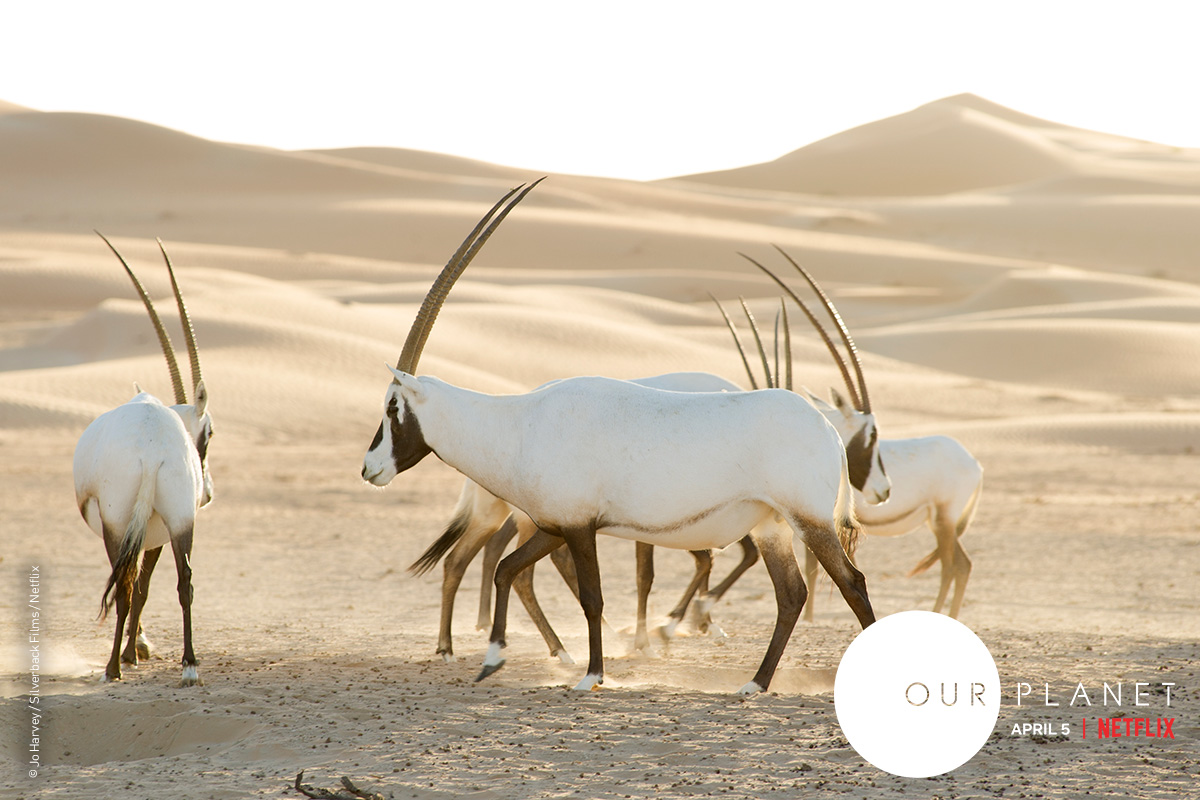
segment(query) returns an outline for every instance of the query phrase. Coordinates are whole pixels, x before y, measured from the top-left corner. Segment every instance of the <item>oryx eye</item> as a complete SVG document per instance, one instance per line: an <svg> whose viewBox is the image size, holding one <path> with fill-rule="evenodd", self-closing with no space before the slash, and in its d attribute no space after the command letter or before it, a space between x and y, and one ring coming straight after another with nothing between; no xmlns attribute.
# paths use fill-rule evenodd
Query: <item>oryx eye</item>
<svg viewBox="0 0 1200 800"><path fill-rule="evenodd" d="M389 402L387 409L387 414L390 416L395 416L398 412L398 404L396 399L392 398Z"/></svg>

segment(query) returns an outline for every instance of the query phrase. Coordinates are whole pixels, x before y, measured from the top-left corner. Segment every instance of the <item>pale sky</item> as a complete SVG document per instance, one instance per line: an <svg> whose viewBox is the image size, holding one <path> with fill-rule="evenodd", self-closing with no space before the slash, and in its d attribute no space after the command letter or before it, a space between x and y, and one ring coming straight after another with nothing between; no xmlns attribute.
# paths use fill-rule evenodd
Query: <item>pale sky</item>
<svg viewBox="0 0 1200 800"><path fill-rule="evenodd" d="M447 153L536 170L649 179L763 162L827 136L955 93L970 92L1020 111L1072 125L1185 147L1200 147L1200 50L1200 3L1183 0L986 2L971 0L657 2L653 0L440 2L269 2L213 0L205 3L69 0L0 4L0 99L44 111L84 111L135 118L212 139L289 148L389 146Z"/></svg>

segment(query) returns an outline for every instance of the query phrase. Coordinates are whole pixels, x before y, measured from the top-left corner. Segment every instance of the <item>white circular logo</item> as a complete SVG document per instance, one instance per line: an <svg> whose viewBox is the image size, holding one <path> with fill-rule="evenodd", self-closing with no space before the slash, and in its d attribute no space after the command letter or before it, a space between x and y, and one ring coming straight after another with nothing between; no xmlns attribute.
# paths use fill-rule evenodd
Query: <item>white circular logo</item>
<svg viewBox="0 0 1200 800"><path fill-rule="evenodd" d="M966 626L950 617L926 611L908 611L884 617L862 631L842 656L835 680L835 707L839 723L850 744L863 758L881 770L904 777L928 777L948 772L964 764L978 752L994 730L1001 703L1000 679L994 660L982 641Z"/></svg>

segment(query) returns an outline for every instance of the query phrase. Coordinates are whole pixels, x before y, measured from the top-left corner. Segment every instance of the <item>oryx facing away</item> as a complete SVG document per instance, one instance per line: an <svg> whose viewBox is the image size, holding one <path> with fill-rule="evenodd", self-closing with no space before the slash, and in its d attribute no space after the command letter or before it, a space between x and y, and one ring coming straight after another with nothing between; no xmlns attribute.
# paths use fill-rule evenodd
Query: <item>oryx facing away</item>
<svg viewBox="0 0 1200 800"><path fill-rule="evenodd" d="M207 467L207 452L212 430L207 391L203 383L192 326L168 256L159 240L176 300L189 353L193 383L193 402L189 405L169 337L144 288L123 257L107 239L101 236L122 264L138 292L155 327L171 374L176 404L169 407L142 390L128 402L97 417L82 433L75 451L73 467L77 505L88 526L103 539L112 569L101 602L101 619L116 603L117 617L113 647L104 678L107 682L121 679L121 661L133 665L150 655L150 644L142 632L140 619L154 568L164 545L170 542L176 564L178 594L183 616L182 686L200 683L192 642L191 609L193 595L190 559L195 519L198 509L212 500L212 484ZM128 622L128 644L121 653L121 641Z"/></svg>
<svg viewBox="0 0 1200 800"><path fill-rule="evenodd" d="M806 399L782 390L736 393L693 393L664 391L606 378L570 378L526 394L494 396L461 389L434 378L413 376L422 346L449 289L504 216L537 184L507 194L479 223L432 286L416 318L384 399L385 415L364 459L362 478L380 487L431 452L492 494L526 513L539 529L497 569L495 621L481 679L502 666L509 591L515 575L566 542L576 565L582 605L589 628L589 669L577 689L592 689L604 679L600 620L603 606L595 539L599 533L693 551L727 546L751 530L776 589L777 619L769 647L756 674L740 691L747 694L767 689L808 595L792 547L792 532L799 534L829 572L863 627L875 622L863 576L846 557L860 531L854 518L846 455L836 431ZM788 525L773 525L776 514Z"/></svg>

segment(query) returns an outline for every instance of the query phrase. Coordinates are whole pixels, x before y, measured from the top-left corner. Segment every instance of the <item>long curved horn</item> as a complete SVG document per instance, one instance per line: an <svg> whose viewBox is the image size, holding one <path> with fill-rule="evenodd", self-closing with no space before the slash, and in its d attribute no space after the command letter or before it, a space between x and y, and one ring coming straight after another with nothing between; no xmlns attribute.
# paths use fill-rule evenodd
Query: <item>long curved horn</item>
<svg viewBox="0 0 1200 800"><path fill-rule="evenodd" d="M739 296L739 300L751 328L760 356L766 377L767 388L776 388L776 384L771 372L767 357L755 319L744 298Z"/></svg>
<svg viewBox="0 0 1200 800"><path fill-rule="evenodd" d="M511 190L495 204L471 232L448 262L429 290L409 332L397 366L398 370L413 374L426 341L442 305L455 282L493 232L513 208L536 186L546 178L542 177L527 185L523 184ZM501 208L510 198L514 198L502 210Z"/></svg>
<svg viewBox="0 0 1200 800"><path fill-rule="evenodd" d="M851 357L860 389L862 402L859 410L865 413L870 413L870 405L868 392L857 348L845 324L833 303L807 270L778 245L773 246L796 268L809 284L820 299L826 310L841 334L842 339Z"/></svg>
<svg viewBox="0 0 1200 800"><path fill-rule="evenodd" d="M793 386L792 361L790 329L786 308L786 304L784 299L780 297L784 337L785 382L784 383L784 388L791 392Z"/></svg>
<svg viewBox="0 0 1200 800"><path fill-rule="evenodd" d="M862 408L857 390L850 376L848 368L832 340L819 321L808 307L787 284L762 264L744 253L738 253L744 258L749 261L765 273L781 287L797 304L821 337L838 366L851 397L852 402L856 408Z"/></svg>
<svg viewBox="0 0 1200 800"><path fill-rule="evenodd" d="M124 258L110 241L100 231L95 231L117 257L132 281L144 304L155 328L166 360L174 390L176 405L182 405L188 402L171 341L145 289Z"/></svg>
<svg viewBox="0 0 1200 800"><path fill-rule="evenodd" d="M171 261L160 238L156 239L166 264L177 305L189 355L194 395L202 378L194 331L183 297L178 285Z"/></svg>
<svg viewBox="0 0 1200 800"><path fill-rule="evenodd" d="M757 390L759 387L750 366L740 338L732 321L720 302L716 297L709 293L710 297L718 307L733 338L749 379L752 390Z"/></svg>
<svg viewBox="0 0 1200 800"><path fill-rule="evenodd" d="M781 371L780 373L780 313L777 312L774 321L773 342L774 371L777 388L779 388Z"/></svg>

